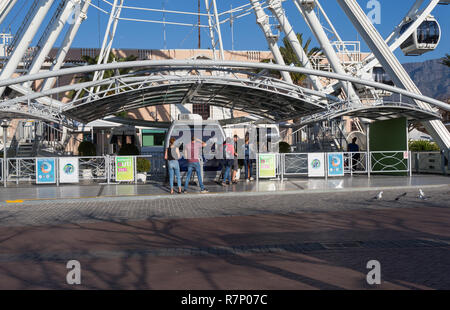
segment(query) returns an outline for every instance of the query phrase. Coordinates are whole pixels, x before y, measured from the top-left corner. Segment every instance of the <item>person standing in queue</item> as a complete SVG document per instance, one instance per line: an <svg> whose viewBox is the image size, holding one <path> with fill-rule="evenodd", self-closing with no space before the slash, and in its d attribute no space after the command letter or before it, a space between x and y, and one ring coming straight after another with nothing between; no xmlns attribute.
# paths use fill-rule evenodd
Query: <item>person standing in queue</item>
<svg viewBox="0 0 450 310"><path fill-rule="evenodd" d="M188 171L186 177L184 188L184 193L187 193L189 183L193 170L195 169L198 179L201 193L207 193L208 191L204 186L202 178L202 173L200 163L200 152L202 148L206 146L206 143L199 139L197 139L192 135L191 143L186 146L185 150L185 157L188 161Z"/></svg>
<svg viewBox="0 0 450 310"><path fill-rule="evenodd" d="M238 136L236 135L235 134L233 138L234 146L234 154L233 163L232 182L233 184L237 184L236 176L239 168L238 155L237 151L238 149Z"/></svg>
<svg viewBox="0 0 450 310"><path fill-rule="evenodd" d="M356 143L357 139L355 136L352 140L352 143L348 144L348 152L352 153L352 169L354 172L357 168L358 163L360 159L360 155L359 152L360 150L358 144Z"/></svg>
<svg viewBox="0 0 450 310"><path fill-rule="evenodd" d="M226 184L227 178L228 180L230 185L232 184L232 180L231 171L233 165L235 152L233 143L232 139L229 137L227 137L223 149L223 158L225 165L225 171L222 184L223 186L227 186L227 182Z"/></svg>
<svg viewBox="0 0 450 310"><path fill-rule="evenodd" d="M174 192L173 186L174 182L174 177L175 175L177 179L178 189L178 193L182 193L181 186L181 181L180 168L178 160L180 159L180 155L179 148L174 144L176 140L175 137L171 137L169 142L169 146L165 151L165 159L168 163L169 177L170 189L170 193L173 194Z"/></svg>
<svg viewBox="0 0 450 310"><path fill-rule="evenodd" d="M251 148L248 134L246 134L245 139L245 143L244 145L245 149L244 153L245 157L244 158L245 176L246 182L252 181L253 180L252 175L252 171L253 167L252 164L252 160L250 157Z"/></svg>

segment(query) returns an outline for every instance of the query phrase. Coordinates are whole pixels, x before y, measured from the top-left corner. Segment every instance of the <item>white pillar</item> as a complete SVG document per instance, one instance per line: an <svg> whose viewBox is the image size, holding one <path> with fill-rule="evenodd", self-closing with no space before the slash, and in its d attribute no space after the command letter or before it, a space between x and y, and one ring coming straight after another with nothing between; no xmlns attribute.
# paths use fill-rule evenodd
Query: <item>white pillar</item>
<svg viewBox="0 0 450 310"><path fill-rule="evenodd" d="M383 67L393 80L396 86L417 94L422 94L404 68L400 63L375 27L371 22L357 2L352 0L337 0L339 4L359 33L363 38ZM429 121L423 122L425 128L433 137L443 150L450 150L450 134L441 120L437 120ZM430 105L421 101L414 99L414 102L423 109L432 110Z"/></svg>
<svg viewBox="0 0 450 310"><path fill-rule="evenodd" d="M1 25L11 10L14 6L16 4L17 0L7 0L0 3L0 25Z"/></svg>
<svg viewBox="0 0 450 310"><path fill-rule="evenodd" d="M63 42L55 58L55 63L50 69L50 71L55 71L59 70L62 66L69 50L82 23L87 17L87 12L91 2L91 0L86 0L81 10L80 14L75 16L76 20L72 23L66 34ZM49 78L44 81L42 88L42 91L48 90L54 86L56 78Z"/></svg>
<svg viewBox="0 0 450 310"><path fill-rule="evenodd" d="M284 60L278 46L277 41L278 37L274 36L270 28L268 17L262 8L258 0L250 0L256 16L258 26L259 25L263 32L269 45L269 47L274 57L276 63L280 65L285 65ZM289 83L293 83L292 79L289 73L284 71L280 71L281 75L284 80Z"/></svg>
<svg viewBox="0 0 450 310"><path fill-rule="evenodd" d="M333 47L324 30L317 16L314 11L314 4L302 4L302 1L298 0L295 0L298 4L301 10L302 15L304 16L313 33L318 41L330 64L335 73L346 75L347 74L342 65L336 52ZM356 93L352 85L349 84L348 87L341 82L341 87L350 99L351 101L359 103L359 98Z"/></svg>
<svg viewBox="0 0 450 310"><path fill-rule="evenodd" d="M295 32L286 16L282 6L281 0L268 0L269 8L277 19L285 34L296 55L303 67L310 69L314 69L313 68L310 61L308 57L300 43ZM308 75L308 78L312 84L315 90L320 90L323 88L321 82L316 76Z"/></svg>
<svg viewBox="0 0 450 310"><path fill-rule="evenodd" d="M13 75L17 67L21 60L31 43L34 37L45 17L52 5L55 0L40 0L37 6L37 9L33 18L24 34L12 53L7 63L3 69L0 75L0 80L8 79ZM5 87L0 87L0 96L4 93Z"/></svg>
<svg viewBox="0 0 450 310"><path fill-rule="evenodd" d="M45 60L60 34L63 29L66 22L76 7L76 5L80 3L80 0L70 0L65 2L65 5L63 6L62 11L58 19L56 19L50 27L48 33L42 38L43 46L40 46L38 52L35 56L29 68L28 73L29 75L39 72ZM26 86L30 88L31 82L27 82Z"/></svg>

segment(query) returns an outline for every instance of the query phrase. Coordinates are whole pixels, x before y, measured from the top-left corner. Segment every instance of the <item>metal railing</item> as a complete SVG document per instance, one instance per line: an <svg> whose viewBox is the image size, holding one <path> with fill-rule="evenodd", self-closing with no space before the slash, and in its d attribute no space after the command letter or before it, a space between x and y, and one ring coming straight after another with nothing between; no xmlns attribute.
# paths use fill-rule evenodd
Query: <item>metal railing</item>
<svg viewBox="0 0 450 310"><path fill-rule="evenodd" d="M344 173L352 175L353 174L367 174L369 165L368 164L368 159L367 152L344 152Z"/></svg>
<svg viewBox="0 0 450 310"><path fill-rule="evenodd" d="M412 173L411 164L411 153L407 151L389 151L377 152L343 152L343 163L344 175L362 174L366 174L369 176L373 173ZM280 168L282 172L282 177L287 176L308 176L308 153L287 153L285 154L281 154L281 164ZM329 154L337 152L332 152L330 153L323 153L327 159ZM327 169L325 169L325 175L327 178Z"/></svg>
<svg viewBox="0 0 450 310"><path fill-rule="evenodd" d="M117 181L116 175L115 158L118 156L108 156L75 157L78 161L78 165L79 181L84 183L87 182L103 182L108 183ZM36 166L37 160L44 157L26 157L22 158L8 158L7 161L6 182L15 182L17 185L20 182L36 182ZM135 164L133 173L134 179L134 183L138 182L137 160L140 158L144 158L150 161L152 157L151 155L143 155L141 156L132 156ZM58 159L63 157L51 157L56 160L55 171L55 177L58 181L59 179ZM146 173L145 180L140 181L147 181L148 177L153 175L152 167L150 164L150 170ZM4 181L2 170L0 172L0 181ZM3 159L0 159L0 170L3 164ZM56 184L59 185L57 180Z"/></svg>
<svg viewBox="0 0 450 310"><path fill-rule="evenodd" d="M90 180L101 180L108 181L108 158L104 156L93 156L89 157L78 157L79 161L79 177L81 181Z"/></svg>
<svg viewBox="0 0 450 310"><path fill-rule="evenodd" d="M375 151L370 153L369 161L370 173L406 173L410 172L410 155L408 151Z"/></svg>
<svg viewBox="0 0 450 310"><path fill-rule="evenodd" d="M450 166L448 161L445 157L445 153L436 151L434 152L412 152L412 168L415 173L426 173L443 174L445 175L450 174Z"/></svg>
<svg viewBox="0 0 450 310"><path fill-rule="evenodd" d="M282 169L283 171L283 175L308 175L308 153L285 153L287 154L282 154L282 159L283 165Z"/></svg>
<svg viewBox="0 0 450 310"><path fill-rule="evenodd" d="M414 153L414 157L410 151L374 151L372 152L342 152L344 175L362 174L366 174L370 177L371 174L394 173L407 173L412 176L412 163L415 158L434 155L437 158L441 158L441 153ZM108 184L112 182L118 182L116 172L116 157L128 157L126 156L107 156L77 157L72 157L78 159L79 179L80 182L104 182ZM30 157L28 158L8 158L7 163L6 176L2 175L2 169L3 160L0 158L0 180L10 182L36 182L36 165L39 157ZM275 153L275 178L283 180L285 176L308 176L308 155L311 153L287 153L283 154ZM137 163L140 158L144 158L152 162L153 155L142 155L138 156L132 156L134 163L133 180L123 182L128 183L138 183L138 181L146 181L151 177L160 176L162 172L158 170L154 171L154 167L150 166L150 170L146 173L138 172ZM327 159L329 154L337 154L334 152L330 153L323 153L325 159L324 163L325 177L328 178L328 168ZM55 177L59 181L58 157L54 157L56 161L55 170ZM257 176L259 180L259 167L257 162L256 168ZM417 158L414 163L417 167L418 163ZM437 166L443 163L438 161ZM437 168L432 172L437 172ZM57 180L56 184L59 185Z"/></svg>

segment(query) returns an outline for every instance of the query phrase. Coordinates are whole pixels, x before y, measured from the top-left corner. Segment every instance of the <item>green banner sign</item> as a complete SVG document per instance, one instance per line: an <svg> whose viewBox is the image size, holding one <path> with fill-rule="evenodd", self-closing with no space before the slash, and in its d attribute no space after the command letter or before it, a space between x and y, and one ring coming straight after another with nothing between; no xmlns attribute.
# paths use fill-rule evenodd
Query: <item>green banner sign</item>
<svg viewBox="0 0 450 310"><path fill-rule="evenodd" d="M131 156L128 156L124 157L115 157L116 177L116 181L134 181L134 158Z"/></svg>
<svg viewBox="0 0 450 310"><path fill-rule="evenodd" d="M276 176L276 154L258 154L259 179L260 178L275 178Z"/></svg>

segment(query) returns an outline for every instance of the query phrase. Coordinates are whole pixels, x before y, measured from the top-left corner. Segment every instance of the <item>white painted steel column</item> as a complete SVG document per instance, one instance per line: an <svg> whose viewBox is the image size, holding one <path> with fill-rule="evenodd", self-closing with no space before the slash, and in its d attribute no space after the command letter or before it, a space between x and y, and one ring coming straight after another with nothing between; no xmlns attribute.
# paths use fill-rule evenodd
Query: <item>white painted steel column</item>
<svg viewBox="0 0 450 310"><path fill-rule="evenodd" d="M0 4L0 26L5 19L8 15L11 10L14 6L16 4L17 0L5 0L1 3Z"/></svg>
<svg viewBox="0 0 450 310"><path fill-rule="evenodd" d="M40 40L45 42L38 52L35 56L32 62L28 71L29 75L39 72L43 64L51 49L54 45L64 27L65 24L69 18L76 6L76 5L80 3L80 0L71 0L66 2L62 10L60 17L50 26L48 34ZM29 88L30 84L27 85Z"/></svg>
<svg viewBox="0 0 450 310"><path fill-rule="evenodd" d="M285 34L296 55L302 66L306 68L313 69L310 61L308 57L300 43L295 32L288 19L283 9L282 5L281 0L267 0L267 2L271 11L277 19ZM308 78L312 84L315 90L321 90L323 87L320 81L316 76L308 75Z"/></svg>
<svg viewBox="0 0 450 310"><path fill-rule="evenodd" d="M122 8L124 0L119 0L114 0L114 2L111 9L110 16L107 27L105 33L103 42L101 50L97 64L102 64L100 63L106 64L108 61L116 31ZM94 74L93 81L102 80L104 75L104 71L96 71ZM100 88L101 87L97 87L96 89L97 93ZM120 1L119 5L118 1ZM92 91L92 87L90 91Z"/></svg>
<svg viewBox="0 0 450 310"><path fill-rule="evenodd" d="M250 0L251 3L256 16L257 23L262 30L265 36L276 63L280 65L285 65L285 63L277 43L277 38L273 34L271 30L268 22L269 18L262 8L258 0ZM284 80L289 83L293 83L292 79L289 72L284 71L280 71L281 75Z"/></svg>
<svg viewBox="0 0 450 310"><path fill-rule="evenodd" d="M3 69L0 75L0 80L9 79L13 75L29 46L49 10L53 4L54 0L41 0L38 4L36 12L33 18L23 36L18 44L12 53L7 63ZM0 87L0 96L4 94L5 87Z"/></svg>
<svg viewBox="0 0 450 310"><path fill-rule="evenodd" d="M83 6L79 15L74 17L78 17L70 27L67 32L60 48L55 58L55 63L50 69L50 71L54 71L59 70L62 66L69 50L83 21L87 18L87 12L91 2L91 0L86 0ZM44 81L42 88L42 92L43 91L47 90L53 87L56 80L56 78L49 78Z"/></svg>
<svg viewBox="0 0 450 310"><path fill-rule="evenodd" d="M299 0L295 0L301 9L301 13L305 18L313 33L318 41L332 68L334 72L339 74L346 75L347 73L343 67L339 58L324 30L323 26L321 25L320 21L314 11L315 4ZM341 83L341 88L347 95L352 102L360 103L360 100L353 87L353 85L349 85L348 87L343 83Z"/></svg>
<svg viewBox="0 0 450 310"><path fill-rule="evenodd" d="M407 90L414 93L421 94L420 90L414 83L409 75L400 63L362 9L356 1L352 0L337 0L339 4L372 51L383 67L393 80L396 86ZM442 121L437 120L429 121L423 123L426 129L438 143L442 150L450 150L450 133L446 128ZM431 110L430 105L419 100L414 100L417 105L424 109Z"/></svg>

